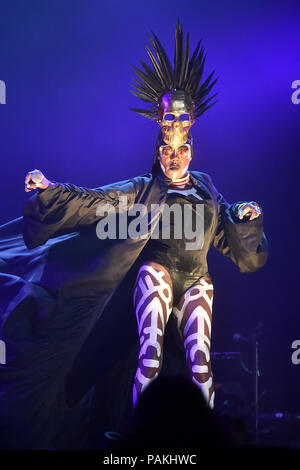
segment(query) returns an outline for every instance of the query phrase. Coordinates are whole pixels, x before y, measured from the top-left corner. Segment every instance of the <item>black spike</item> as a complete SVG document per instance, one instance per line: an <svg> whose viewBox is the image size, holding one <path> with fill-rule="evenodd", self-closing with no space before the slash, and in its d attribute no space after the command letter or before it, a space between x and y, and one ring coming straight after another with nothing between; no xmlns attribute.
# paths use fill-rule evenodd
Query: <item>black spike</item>
<svg viewBox="0 0 300 470"><path fill-rule="evenodd" d="M189 74L189 78L187 83L186 86L190 91L191 93L195 93L195 84L197 85L201 80L204 67L205 63L204 51L203 46L200 51L198 56L194 59L193 65L190 69L188 73Z"/></svg>
<svg viewBox="0 0 300 470"><path fill-rule="evenodd" d="M144 90L147 91L151 92L153 95L157 97L158 95L158 90L160 89L162 89L155 84L157 83L153 83L150 79L146 82L141 82L137 79L134 79L134 80L139 87Z"/></svg>
<svg viewBox="0 0 300 470"><path fill-rule="evenodd" d="M172 87L173 81L173 70L171 64L167 55L157 36L155 35L153 31L151 31L154 38L155 43L160 56L166 70L168 78L170 88Z"/></svg>
<svg viewBox="0 0 300 470"><path fill-rule="evenodd" d="M154 82L156 86L159 87L161 86L161 84L157 76L151 67L143 61L141 59L140 61L146 73L146 75L147 73L150 79L151 77L151 81L154 85Z"/></svg>
<svg viewBox="0 0 300 470"><path fill-rule="evenodd" d="M217 78L213 80L214 71L209 75L202 84L202 80L206 58L206 54L202 45L202 38L198 43L193 53L191 58L189 58L190 50L190 41L188 32L184 46L183 30L178 17L176 26L175 39L174 64L173 69L167 55L157 36L151 31L153 37L148 36L148 38L153 50L146 46L146 50L150 59L152 67L145 62L140 60L143 70L133 66L136 77L135 81L136 85L132 85L133 90L130 90L133 94L145 102L153 105L146 109L142 109L130 108L134 111L142 115L151 119L157 119L157 104L161 96L167 92L172 88L180 88L186 91L191 97L195 104L194 115L197 118L213 105L211 101L216 95L208 97L210 92L217 80Z"/></svg>
<svg viewBox="0 0 300 470"><path fill-rule="evenodd" d="M161 52L155 41L148 35L148 39L156 55L158 64L160 68L163 78L164 76L164 81L167 82L169 81L169 71L166 65L163 57L161 54Z"/></svg>
<svg viewBox="0 0 300 470"><path fill-rule="evenodd" d="M214 71L213 71L198 89L198 93L202 95L203 92L204 94L204 91L207 95L217 80L216 78L209 86L209 83L213 77Z"/></svg>
<svg viewBox="0 0 300 470"><path fill-rule="evenodd" d="M182 28L178 20L177 22L175 38L175 45L174 66L174 86L175 88L179 87L179 83L180 75L182 64L183 42L183 37Z"/></svg>
<svg viewBox="0 0 300 470"><path fill-rule="evenodd" d="M210 97L199 106L195 109L194 116L196 118L203 114L204 112L214 105L217 101L215 101L208 106L206 105L219 93L216 93Z"/></svg>
<svg viewBox="0 0 300 470"><path fill-rule="evenodd" d="M184 51L183 55L183 59L181 71L179 81L179 87L182 88L183 88L186 78L188 70L189 61L190 49L189 37L189 33L187 33L185 50Z"/></svg>
<svg viewBox="0 0 300 470"><path fill-rule="evenodd" d="M146 46L146 50L153 65L157 75L162 85L164 86L165 82L165 80L159 65L155 58L150 49Z"/></svg>
<svg viewBox="0 0 300 470"><path fill-rule="evenodd" d="M142 100L146 102L153 103L154 97L150 95L147 93L143 92L135 86L131 85L131 89L132 88L138 91L136 91L130 90L130 92Z"/></svg>

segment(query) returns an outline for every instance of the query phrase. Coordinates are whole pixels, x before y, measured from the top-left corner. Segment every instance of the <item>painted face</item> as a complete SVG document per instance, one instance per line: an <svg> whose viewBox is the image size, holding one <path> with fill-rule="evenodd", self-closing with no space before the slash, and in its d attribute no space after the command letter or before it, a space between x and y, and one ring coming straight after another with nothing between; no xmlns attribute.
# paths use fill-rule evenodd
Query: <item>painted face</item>
<svg viewBox="0 0 300 470"><path fill-rule="evenodd" d="M160 100L158 112L158 122L162 129L162 135L164 142L176 151L180 147L185 144L188 138L190 128L194 124L193 113L194 105L188 94L182 90L173 89L164 95Z"/></svg>
<svg viewBox="0 0 300 470"><path fill-rule="evenodd" d="M165 175L173 180L183 177L186 173L188 169L191 158L191 144L186 144L181 146L176 150L169 145L161 145L159 149L159 159L161 168Z"/></svg>

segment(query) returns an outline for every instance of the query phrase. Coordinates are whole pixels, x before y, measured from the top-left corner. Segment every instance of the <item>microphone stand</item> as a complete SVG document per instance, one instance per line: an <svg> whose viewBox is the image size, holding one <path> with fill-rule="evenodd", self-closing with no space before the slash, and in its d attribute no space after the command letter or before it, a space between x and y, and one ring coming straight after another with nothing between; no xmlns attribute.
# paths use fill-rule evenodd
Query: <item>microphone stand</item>
<svg viewBox="0 0 300 470"><path fill-rule="evenodd" d="M255 440L255 444L258 445L259 443L259 385L259 379L260 375L259 366L259 338L262 333L262 324L260 323L254 328L252 336L253 343L254 369L253 368L254 376L254 384L253 382L254 390L254 420Z"/></svg>

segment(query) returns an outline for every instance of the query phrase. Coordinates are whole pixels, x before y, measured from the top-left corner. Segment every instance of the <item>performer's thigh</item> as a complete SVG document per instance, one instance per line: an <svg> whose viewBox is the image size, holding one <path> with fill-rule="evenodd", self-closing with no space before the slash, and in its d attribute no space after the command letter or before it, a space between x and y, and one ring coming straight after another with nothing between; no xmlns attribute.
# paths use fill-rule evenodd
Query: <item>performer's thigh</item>
<svg viewBox="0 0 300 470"><path fill-rule="evenodd" d="M183 339L186 338L189 333L191 326L196 326L195 320L198 318L204 318L204 322L203 326L206 336L210 339L211 331L212 314L213 292L213 286L211 278L207 275L201 277L179 297L178 301L174 303L173 312L177 319L178 327ZM195 327L190 331L196 332Z"/></svg>
<svg viewBox="0 0 300 470"><path fill-rule="evenodd" d="M173 289L171 277L167 269L159 263L151 261L148 261L143 263L138 272L134 287L134 295L133 297L134 307L140 311L140 307L146 302L147 304L152 301L154 297L159 297L166 306L166 311L173 306Z"/></svg>

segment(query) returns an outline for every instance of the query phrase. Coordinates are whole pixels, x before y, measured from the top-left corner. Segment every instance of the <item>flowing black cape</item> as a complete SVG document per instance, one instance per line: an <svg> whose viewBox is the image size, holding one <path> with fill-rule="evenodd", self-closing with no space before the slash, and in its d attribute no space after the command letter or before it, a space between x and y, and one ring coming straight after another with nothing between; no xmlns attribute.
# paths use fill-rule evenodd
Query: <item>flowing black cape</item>
<svg viewBox="0 0 300 470"><path fill-rule="evenodd" d="M107 203L113 204L117 211L129 209L133 203L146 204L149 224L156 225L158 219L156 214L151 221L151 204L162 204L165 200L170 179L161 173L149 174L93 189L58 183L34 194L27 202L23 216L0 227L0 338L6 346L5 364L0 364L0 447L7 449L68 449L89 447L95 436L89 436L97 427L95 416L101 421L98 428L117 427L128 410L135 369L138 339L132 301L132 290L137 271L139 254L147 242L147 238L98 240L96 229L100 217L96 212L96 208ZM207 271L206 255L211 245L233 261L243 273L254 271L264 265L267 257L267 242L263 230L263 214L251 221L241 221L234 216L236 205L229 205L214 186L208 174L191 171L192 182L203 195L205 202L205 242L201 252L199 276ZM168 367L179 371L182 358L175 327L170 320L173 339L165 349L179 361L169 361ZM120 205L120 196L126 196L127 206Z"/></svg>

